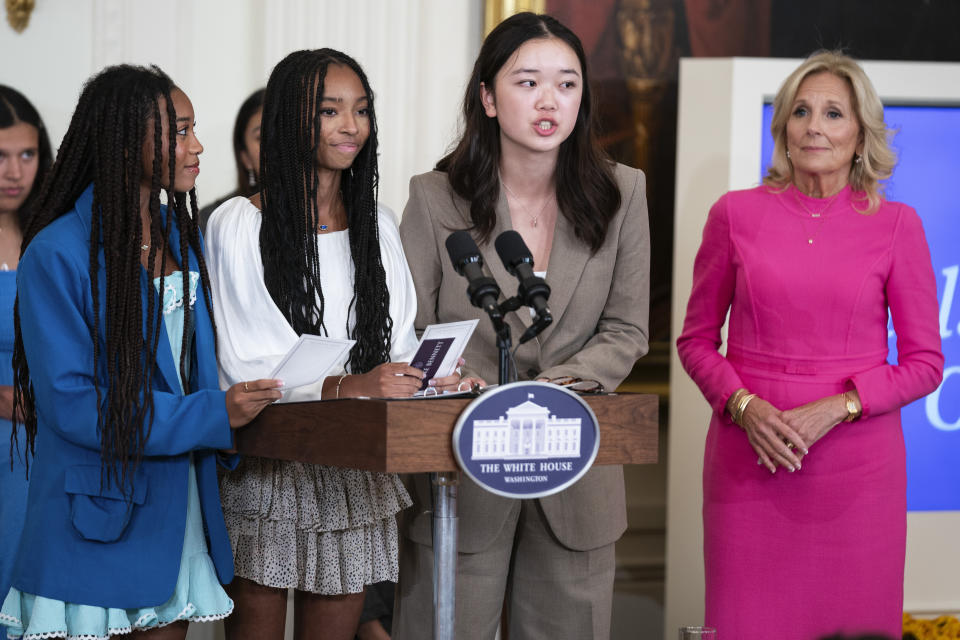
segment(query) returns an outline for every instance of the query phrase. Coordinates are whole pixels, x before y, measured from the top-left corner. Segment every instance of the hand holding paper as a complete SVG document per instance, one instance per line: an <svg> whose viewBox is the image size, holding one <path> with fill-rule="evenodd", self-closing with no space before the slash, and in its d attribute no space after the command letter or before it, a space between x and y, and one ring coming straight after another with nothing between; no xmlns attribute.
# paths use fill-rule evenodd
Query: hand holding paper
<svg viewBox="0 0 960 640"><path fill-rule="evenodd" d="M366 373L346 376L342 379L338 398L350 397L385 398L409 398L420 388L422 372L402 362L390 362L379 365Z"/></svg>
<svg viewBox="0 0 960 640"><path fill-rule="evenodd" d="M231 429L241 428L251 421L266 407L280 399L282 395L280 389L283 381L275 379L261 379L258 380L239 382L231 386L226 392L225 403Z"/></svg>
<svg viewBox="0 0 960 640"><path fill-rule="evenodd" d="M463 352L479 320L474 320L434 325L429 325L422 334L420 343L415 354L411 360L410 365L423 371L425 375L420 390L416 395L423 395L431 379L450 376L454 373Z"/></svg>

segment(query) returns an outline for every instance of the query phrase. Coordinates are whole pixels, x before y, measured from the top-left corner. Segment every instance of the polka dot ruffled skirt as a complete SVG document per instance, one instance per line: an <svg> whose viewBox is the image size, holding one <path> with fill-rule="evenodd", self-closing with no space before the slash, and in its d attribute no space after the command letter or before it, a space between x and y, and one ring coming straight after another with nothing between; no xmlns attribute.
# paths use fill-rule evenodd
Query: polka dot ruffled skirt
<svg viewBox="0 0 960 640"><path fill-rule="evenodd" d="M224 514L234 554L236 574L266 586L297 589L325 595L361 592L365 585L387 580L396 581L398 570L398 541L396 514L412 503L397 475L253 457L245 457L236 470L221 474L220 487Z"/></svg>

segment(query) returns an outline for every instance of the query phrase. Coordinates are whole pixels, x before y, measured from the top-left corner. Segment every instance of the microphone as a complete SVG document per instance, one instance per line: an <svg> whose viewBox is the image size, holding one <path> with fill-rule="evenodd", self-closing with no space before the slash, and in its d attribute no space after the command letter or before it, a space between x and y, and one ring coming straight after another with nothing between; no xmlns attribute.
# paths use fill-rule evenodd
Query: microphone
<svg viewBox="0 0 960 640"><path fill-rule="evenodd" d="M509 230L500 234L495 241L496 250L508 272L519 279L518 295L523 303L534 310L537 320L521 337L520 343L524 343L536 335L552 322L552 316L547 303L550 293L550 288L542 278L536 275L533 270L533 257L519 233L513 230Z"/></svg>
<svg viewBox="0 0 960 640"><path fill-rule="evenodd" d="M497 300L500 294L500 290L495 280L484 275L482 271L483 259L475 242L469 232L462 230L451 233L446 240L445 244L450 258L457 273L468 279L468 286L467 293L473 306L483 309L495 322L502 320L502 314L498 305Z"/></svg>

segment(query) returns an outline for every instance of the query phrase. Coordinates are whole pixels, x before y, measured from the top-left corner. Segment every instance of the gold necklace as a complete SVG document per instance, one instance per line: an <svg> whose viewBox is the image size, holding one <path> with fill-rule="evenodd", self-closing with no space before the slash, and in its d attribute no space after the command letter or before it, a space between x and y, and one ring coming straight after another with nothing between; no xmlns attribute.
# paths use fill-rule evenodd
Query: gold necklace
<svg viewBox="0 0 960 640"><path fill-rule="evenodd" d="M796 201L812 218L820 218L829 209L840 193L840 190L830 198L823 208L818 211L813 211L804 203L799 194L799 189L796 189L793 194Z"/></svg>
<svg viewBox="0 0 960 640"><path fill-rule="evenodd" d="M501 178L500 182L506 190L520 206L523 210L531 219L531 226L535 228L538 226L538 221L540 216L544 211L547 205L553 199L549 197L545 199L540 209L536 215L531 214L530 210L526 207L516 194L509 187Z"/></svg>
<svg viewBox="0 0 960 640"><path fill-rule="evenodd" d="M805 221L800 221L807 236L807 241L808 245L813 245L815 239L819 234L825 222L822 217L832 205L839 195L839 191L830 198L823 208L818 211L811 210L803 201L799 194L799 189L794 191L794 198L801 207L809 214L811 218L817 220L816 230L811 234L809 232Z"/></svg>
<svg viewBox="0 0 960 640"><path fill-rule="evenodd" d="M811 235L809 232L806 225L806 221L801 220L805 233L806 231L808 245L814 245L814 240L819 234L825 224L825 220L818 220L817 223L816 229Z"/></svg>

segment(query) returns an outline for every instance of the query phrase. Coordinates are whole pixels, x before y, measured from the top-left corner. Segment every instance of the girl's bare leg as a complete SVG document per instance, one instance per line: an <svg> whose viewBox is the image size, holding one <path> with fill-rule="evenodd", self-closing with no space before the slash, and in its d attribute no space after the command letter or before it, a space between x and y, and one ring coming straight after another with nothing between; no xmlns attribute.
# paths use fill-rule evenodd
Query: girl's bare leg
<svg viewBox="0 0 960 640"><path fill-rule="evenodd" d="M234 611L224 620L225 636L227 640L283 640L287 605L287 590L261 585L253 581L237 576L230 584L223 587L234 602Z"/></svg>
<svg viewBox="0 0 960 640"><path fill-rule="evenodd" d="M294 627L294 640L353 640L356 633L364 601L364 592L331 596L320 595L297 590L295 594Z"/></svg>

